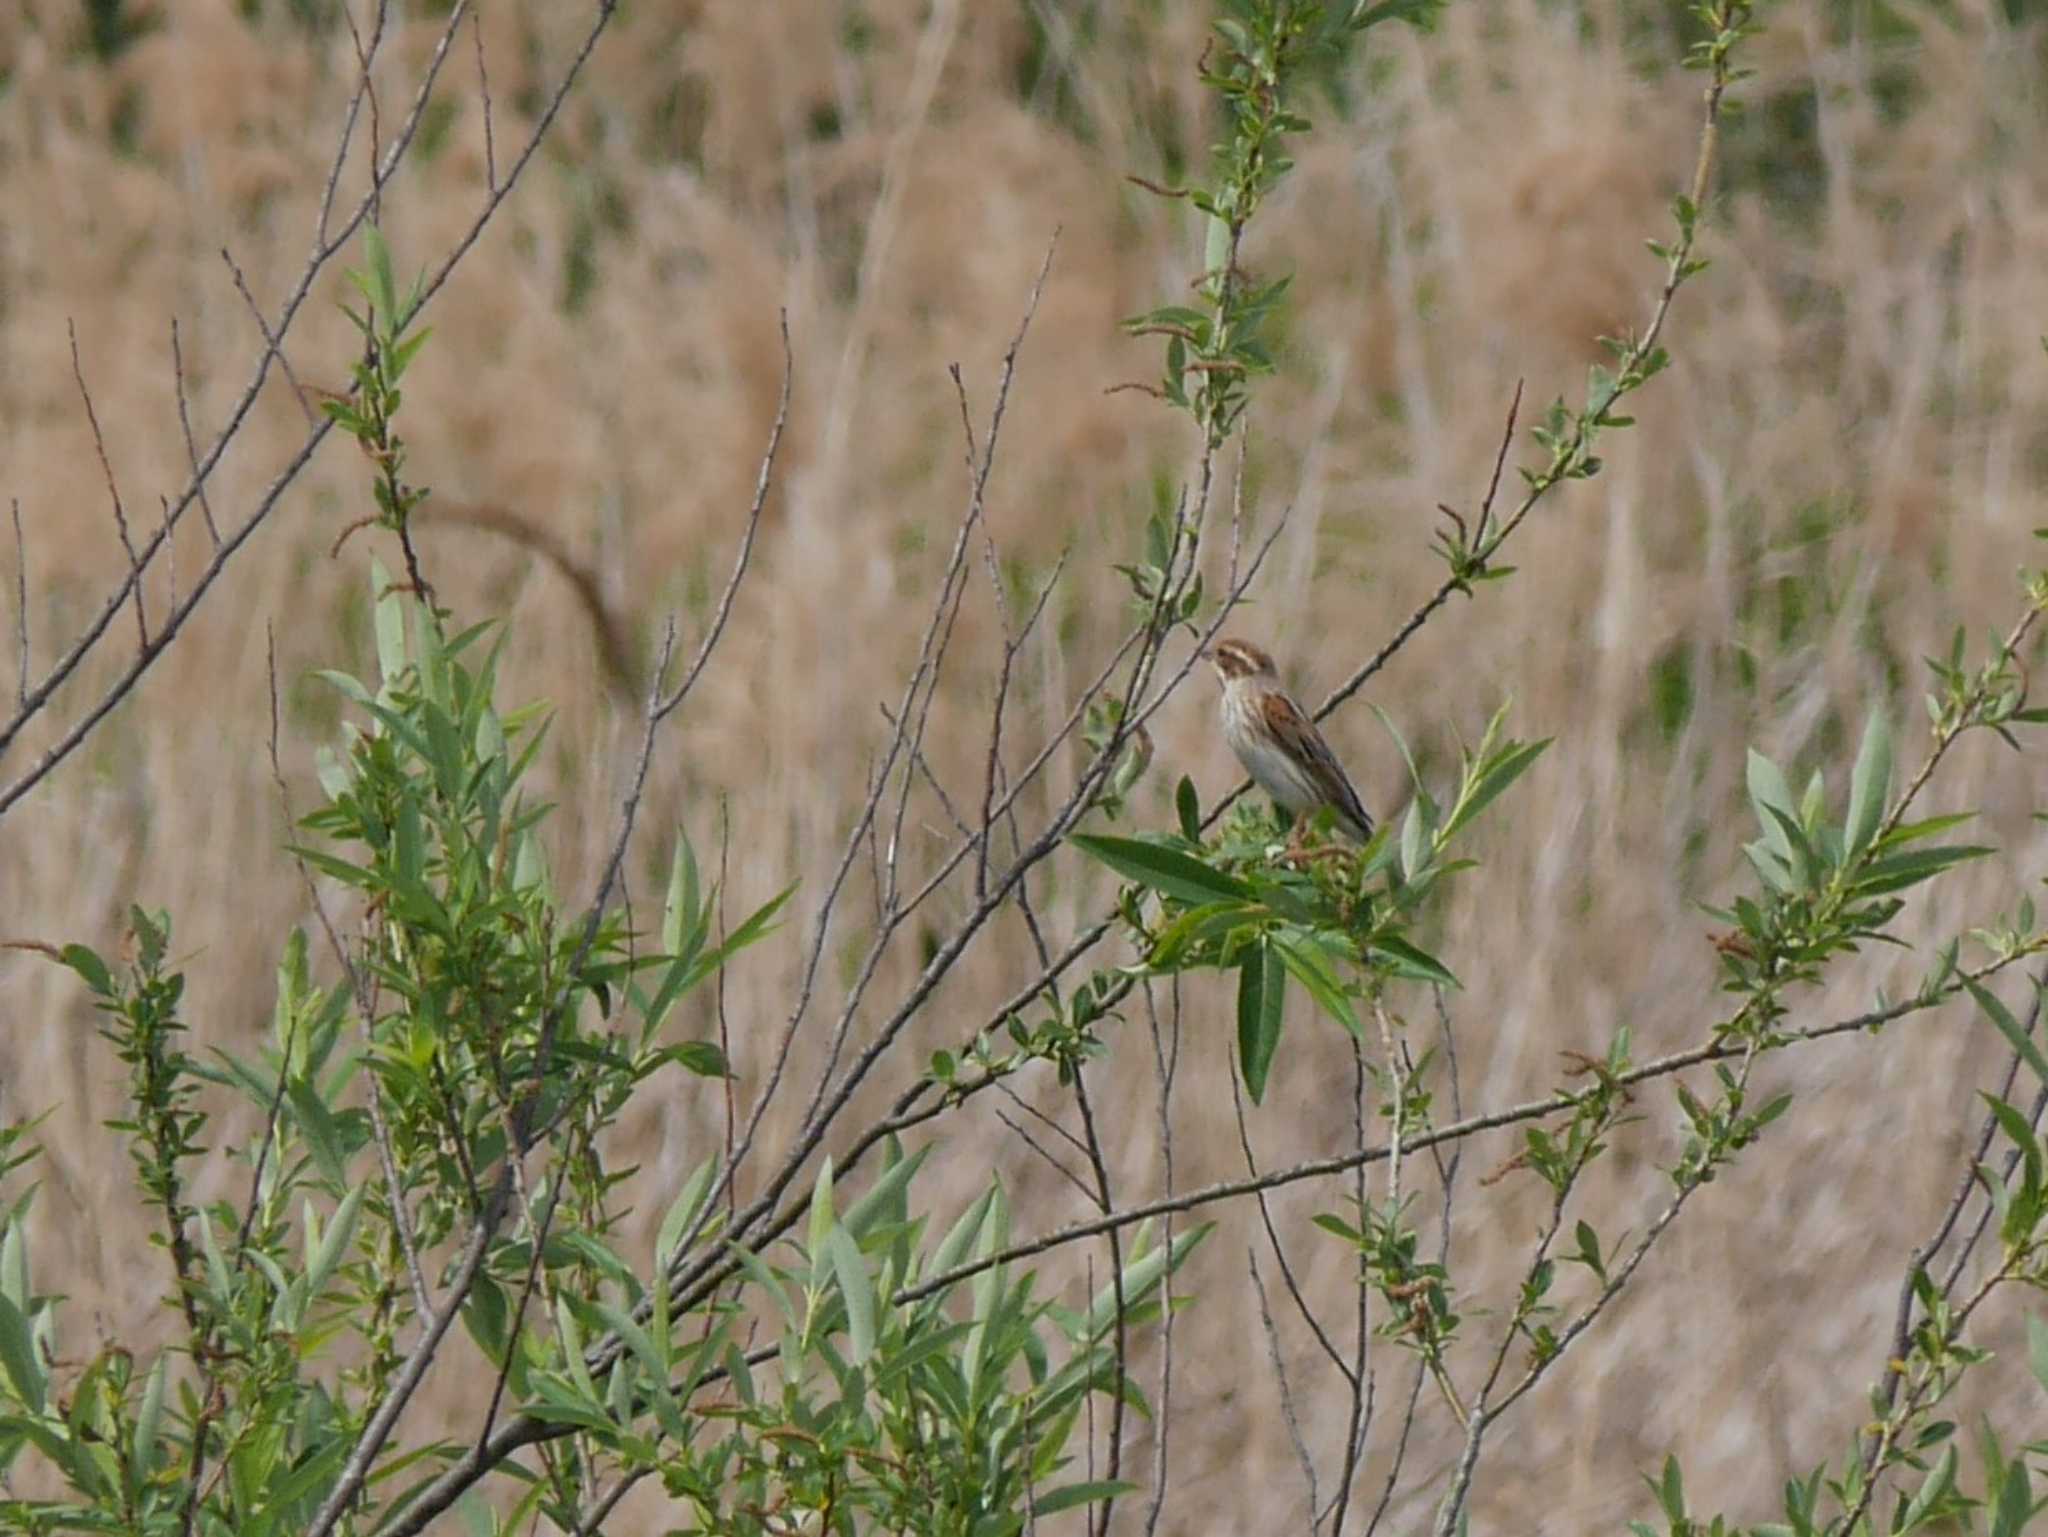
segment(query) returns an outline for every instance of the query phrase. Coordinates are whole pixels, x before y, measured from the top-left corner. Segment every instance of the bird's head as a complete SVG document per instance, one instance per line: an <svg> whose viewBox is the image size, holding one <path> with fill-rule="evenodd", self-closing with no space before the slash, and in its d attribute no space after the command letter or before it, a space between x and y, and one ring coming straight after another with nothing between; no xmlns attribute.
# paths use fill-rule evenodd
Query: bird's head
<svg viewBox="0 0 2048 1537"><path fill-rule="evenodd" d="M1276 671L1272 657L1258 646L1241 639L1226 639L1217 643L1207 654L1220 680L1226 686L1243 679L1273 678Z"/></svg>

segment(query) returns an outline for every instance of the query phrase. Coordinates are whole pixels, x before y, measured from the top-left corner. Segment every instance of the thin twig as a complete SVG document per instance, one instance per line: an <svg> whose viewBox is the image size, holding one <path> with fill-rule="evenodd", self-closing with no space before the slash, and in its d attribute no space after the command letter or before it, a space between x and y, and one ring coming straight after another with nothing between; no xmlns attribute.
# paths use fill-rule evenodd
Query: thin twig
<svg viewBox="0 0 2048 1537"><path fill-rule="evenodd" d="M475 11L471 16L477 70L481 100L486 157L487 188L494 192L497 186L493 110L481 29L481 11Z"/></svg>
<svg viewBox="0 0 2048 1537"><path fill-rule="evenodd" d="M1357 1386L1353 1370L1307 1301L1274 1221L1267 1192L1262 1189L1255 1193L1255 1201L1262 1226L1280 1271L1282 1282L1297 1311L1310 1330L1319 1348L1349 1386ZM1245 1108L1241 1077L1233 1060L1231 1074L1232 1104L1240 1149L1248 1176L1257 1177L1259 1168L1249 1133L1249 1119Z"/></svg>
<svg viewBox="0 0 2048 1537"><path fill-rule="evenodd" d="M1283 1422L1306 1485L1312 1533L1315 1525L1314 1514L1319 1504L1318 1480L1314 1461L1302 1434L1265 1286L1258 1267L1255 1247L1248 1245L1246 1250L1249 1274L1256 1294L1260 1321L1270 1367L1278 1387Z"/></svg>
<svg viewBox="0 0 2048 1537"><path fill-rule="evenodd" d="M1174 976L1169 982L1169 1045L1162 1037L1161 1023L1152 985L1148 981L1144 993L1154 1058L1163 1193L1171 1196L1176 1188L1171 1102L1178 1069L1181 1040L1180 978ZM1145 1525L1145 1537L1155 1537L1164 1508L1169 1478L1169 1441L1172 1412L1175 1307L1172 1290L1173 1272L1170 1268L1161 1277L1162 1296L1159 1379L1153 1411L1153 1485ZM1162 1221L1161 1245L1171 1254L1175 1233L1171 1214ZM1040 942L1041 964L1047 958Z"/></svg>
<svg viewBox="0 0 2048 1537"><path fill-rule="evenodd" d="M227 247L223 246L219 253L236 287L265 342L266 356L275 358L283 372L309 428L319 426L321 418L312 403L314 398L298 379L282 346L282 336L274 333L252 291L245 274ZM195 471L194 486L203 491L204 482ZM216 531L215 541L218 546L219 538Z"/></svg>
<svg viewBox="0 0 2048 1537"><path fill-rule="evenodd" d="M120 542L127 555L139 645L146 649L149 644L149 633L144 604L140 562L129 532L123 504L115 479L94 405L82 371L75 322L67 318L67 328L73 372L90 428L95 449L109 496ZM160 543L168 536L169 518L155 542Z"/></svg>
<svg viewBox="0 0 2048 1537"><path fill-rule="evenodd" d="M1102 1212L1112 1211L1116 1201L1085 1081L1086 1063L1078 1063L1073 1072L1074 1095L1082 1117L1085 1147L1095 1179L1094 1199ZM1128 1334L1127 1301L1124 1289L1124 1254L1121 1232L1112 1228L1106 1235L1110 1254L1114 1311L1113 1382L1123 1384L1128 1368ZM1111 1402L1106 1479L1118 1480L1122 1465L1122 1447L1126 1394L1120 1390L1112 1393ZM1095 1537L1106 1537L1112 1502L1104 1501L1090 1519Z"/></svg>
<svg viewBox="0 0 2048 1537"><path fill-rule="evenodd" d="M368 101L370 117L370 157L373 178L370 193L370 216L373 223L382 224L382 177L377 174L381 159L379 101L372 72L377 40L381 39L388 8L388 0L378 0L375 29L372 45L367 51L355 22L352 10L344 6L344 16L358 60L360 86Z"/></svg>
<svg viewBox="0 0 2048 1537"><path fill-rule="evenodd" d="M203 517L215 549L221 545L221 537L211 506L205 483L206 477L201 474L198 452L189 414L185 371L178 320L173 316L170 327L171 343L174 368L174 387L180 424L192 477L192 483L197 493ZM167 509L166 522L172 521L172 516Z"/></svg>
<svg viewBox="0 0 2048 1537"><path fill-rule="evenodd" d="M1028 1150L1046 1164L1066 1183L1071 1186L1085 1199L1094 1202L1095 1194L1081 1176L1069 1167L1022 1123L998 1108L994 1112L998 1120L1024 1143Z"/></svg>
<svg viewBox="0 0 2048 1537"><path fill-rule="evenodd" d="M1354 1358L1342 1371L1348 1391L1343 1455L1331 1512L1330 1537L1342 1537L1358 1467L1376 1403L1376 1383L1371 1360L1371 1328L1372 1277L1365 1252L1358 1252L1354 1280ZM1405 1113L1407 1081L1395 1057L1386 1010L1375 1001L1375 1013L1381 1028L1386 1072L1395 1085L1390 1118L1390 1156L1387 1162L1387 1210L1397 1212L1401 1209L1399 1139ZM1368 1146L1366 1116L1371 1079L1360 1040L1350 1038L1354 1072L1352 1107L1354 1151L1361 1152ZM1362 1224L1368 1209L1368 1171L1362 1163L1354 1172L1352 1197ZM1421 1364L1427 1368L1436 1364L1426 1353ZM1431 1372L1441 1382L1440 1368Z"/></svg>
<svg viewBox="0 0 2048 1537"><path fill-rule="evenodd" d="M721 639L739 588L749 569L751 557L772 483L772 475L788 419L794 369L787 310L780 312L779 331L783 349L783 375L769 437L757 474L757 480L733 568L714 611L712 620L679 686L666 698L661 700L654 716L657 725L678 709L687 698Z"/></svg>
<svg viewBox="0 0 2048 1537"><path fill-rule="evenodd" d="M30 653L25 542L18 498L9 498L16 549L15 607L17 651L17 709L25 710L27 706Z"/></svg>

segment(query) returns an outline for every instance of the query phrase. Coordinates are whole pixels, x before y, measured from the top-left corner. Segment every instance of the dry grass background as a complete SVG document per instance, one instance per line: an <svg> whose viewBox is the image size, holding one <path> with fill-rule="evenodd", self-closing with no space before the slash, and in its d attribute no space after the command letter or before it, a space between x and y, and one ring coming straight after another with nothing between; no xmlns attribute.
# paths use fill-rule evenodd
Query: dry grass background
<svg viewBox="0 0 2048 1537"><path fill-rule="evenodd" d="M1154 366L1115 320L1181 291L1199 258L1195 226L1120 178L1170 175L1210 137L1194 72L1206 7L888 0L636 6L622 13L531 177L442 298L406 403L415 468L448 501L510 510L589 559L642 651L671 609L694 634L730 558L781 375L775 312L788 308L798 367L791 437L758 564L724 651L659 753L635 878L643 900L678 820L708 846L728 804L736 908L798 877L815 902L906 666L965 488L947 362L960 360L979 409L1053 231L1060 244L1011 406L990 513L1009 576L1025 584L1074 552L1022 688L1030 731L1058 718L1119 627L1120 578L1146 509L1191 463L1180 424L1143 396L1102 392ZM1508 696L1518 731L1559 740L1479 836L1485 861L1440 915L1468 1107L1529 1099L1625 1024L1646 1054L1694 1040L1717 1008L1701 901L1739 885L1741 755L1750 742L1841 784L1866 702L1893 686L1917 723L1918 656L2014 613L2013 573L2048 507L2048 135L2043 22L1977 0L1879 7L1794 0L1768 8L1705 276L1678 302L1672 372L1652 387L1600 478L1558 497L1520 537L1515 580L1441 616L1369 691L1436 766ZM1245 484L1256 521L1292 510L1245 620L1314 695L1370 652L1431 585L1430 508L1476 499L1516 377L1538 402L1579 387L1597 335L1642 314L1657 271L1641 249L1690 163L1697 99L1670 16L1640 4L1459 4L1432 39L1378 31L1257 234L1253 264L1298 273L1281 374L1259 394ZM37 670L68 640L121 561L67 355L70 317L132 517L184 482L167 332L180 319L199 429L213 429L258 341L218 253L225 243L267 301L297 275L352 61L345 30L301 28L284 5L184 0L110 65L81 50L76 5L29 0L0 19L0 492L21 501ZM1784 1474L1836 1454L1880 1362L1899 1269L1953 1186L1972 1091L1999 1061L1990 1030L1959 1010L1772 1060L1763 1079L1799 1102L1737 1173L1703 1193L1611 1319L1497 1436L1475 1498L1478 1530L1581 1532L1644 1513L1637 1473L1680 1446L1697 1499L1765 1520ZM364 537L328 558L368 479L337 437L135 698L0 828L0 935L111 943L130 900L172 909L199 1041L246 1048L267 1022L278 945L306 913L264 752L266 625L288 686L284 768L302 810L337 712L307 670L369 664ZM161 1259L138 1246L125 1160L97 1126L118 1079L73 982L24 957L1 961L0 1109L51 1107L37 1265L82 1328L127 1329L162 1289ZM632 734L569 589L519 545L453 526L422 540L440 595L465 615L508 613L507 695L553 700L554 860L564 891L587 890ZM1171 1532L1288 1529L1303 1506L1245 1276L1246 1212L1234 1211L1185 1277L1202 1302L1179 1326ZM1974 741L1935 785L1937 807L1978 806L2002 853L1913 906L1909 932L1937 937L2006 905L2041 868L2032 770ZM474 77L454 74L446 113L385 218L401 262L441 249L480 195L484 153ZM1303 1001L1254 1135L1263 1160L1303 1157L1348 1137L1348 1052ZM1228 1000L1192 986L1174 1125L1181 1186L1239 1168L1225 1072ZM503 140L556 70L582 6L498 0L483 21ZM940 698L934 769L974 784L1000 630L982 590L971 594ZM1481 1334L1536 1219L1528 1179L1463 1196L1456 1277ZM1065 1219L1072 1192L987 1115L950 1130L932 1191L958 1200L994 1153L1029 1233ZM1127 1197L1158 1191L1162 1174L1149 1046L1135 1023L1117 1039L1110 1141ZM1675 1108L1650 1091L1593 1201L1603 1232L1647 1219L1676 1145ZM1181 770L1212 796L1234 781L1201 683L1165 713L1139 816L1159 822ZM996 930L925 1012L917 1050L953 1042L1026 974L1019 932ZM639 1110L626 1131L655 1199L718 1133L714 1099L693 1089ZM801 945L793 925L729 979L743 1080L783 1016ZM303 428L280 380L212 487L217 506L246 505ZM1358 704L1331 727L1372 805L1405 799L1396 754ZM350 352L344 321L322 306L289 348L302 377L338 383ZM1850 964L1802 1018L1851 1013L1913 964L1883 953ZM1305 1230L1334 1187L1280 1202L1322 1296L1342 1293L1344 1256ZM1106 886L1069 860L1039 893L1061 934L1095 913ZM2040 1420L2022 1369L1997 1364L1982 1401ZM412 78L436 27L425 13L405 23L387 87ZM1339 1440L1328 1383L1310 1376L1307 1433L1327 1458ZM1414 1469L1445 1467L1454 1428L1426 1409ZM1467 1180L1513 1150L1505 1134L1475 1146Z"/></svg>

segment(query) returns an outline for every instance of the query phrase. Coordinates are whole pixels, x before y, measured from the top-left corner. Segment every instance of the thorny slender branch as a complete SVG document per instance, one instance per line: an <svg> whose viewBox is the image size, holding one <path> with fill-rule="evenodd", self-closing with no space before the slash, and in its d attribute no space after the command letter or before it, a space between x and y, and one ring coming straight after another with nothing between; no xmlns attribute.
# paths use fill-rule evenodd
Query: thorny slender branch
<svg viewBox="0 0 2048 1537"><path fill-rule="evenodd" d="M1038 1139L1023 1122L1011 1116L999 1108L994 1111L996 1118L1065 1183L1070 1186L1085 1200L1095 1204L1096 1195L1083 1178L1071 1168L1043 1142ZM1005 1089L1005 1095L1015 1103L1022 1103ZM1067 1135L1063 1129L1055 1127L1063 1136Z"/></svg>
<svg viewBox="0 0 2048 1537"><path fill-rule="evenodd" d="M1353 1369L1309 1304L1299 1284L1273 1218L1266 1190L1262 1188L1254 1194L1262 1227L1279 1269L1283 1285L1318 1346L1348 1385L1356 1385ZM1232 1081L1233 1108L1240 1148L1248 1175L1255 1177L1259 1174L1257 1159L1250 1140L1248 1116L1245 1111L1241 1079L1233 1062ZM1362 1142L1355 1151L1363 1150Z"/></svg>

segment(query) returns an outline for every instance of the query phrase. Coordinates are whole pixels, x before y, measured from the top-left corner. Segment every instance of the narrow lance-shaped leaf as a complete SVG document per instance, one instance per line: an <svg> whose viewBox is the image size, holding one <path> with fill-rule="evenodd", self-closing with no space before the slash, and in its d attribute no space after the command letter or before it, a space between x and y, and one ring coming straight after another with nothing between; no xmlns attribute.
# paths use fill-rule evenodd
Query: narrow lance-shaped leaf
<svg viewBox="0 0 2048 1537"><path fill-rule="evenodd" d="M825 1243L835 1222L833 1195L833 1161L828 1154L818 1172L810 1205L807 1235L807 1249L812 1262L812 1283L814 1287L821 1282L826 1262Z"/></svg>
<svg viewBox="0 0 2048 1537"><path fill-rule="evenodd" d="M1875 834L1884 814L1892 767L1890 735L1886 711L1880 705L1870 713L1852 776L1848 813L1845 828L1845 854L1852 858L1863 851Z"/></svg>
<svg viewBox="0 0 2048 1537"><path fill-rule="evenodd" d="M1237 1015L1240 1067L1249 1095L1255 1104L1261 1102L1283 1022L1286 971L1273 954L1265 940L1247 950L1239 969Z"/></svg>
<svg viewBox="0 0 2048 1537"><path fill-rule="evenodd" d="M1331 966L1327 952L1314 940L1305 936L1282 933L1274 936L1272 942L1281 961L1324 1010L1340 1023L1355 1037L1362 1037L1363 1029L1351 1005L1343 983Z"/></svg>
<svg viewBox="0 0 2048 1537"><path fill-rule="evenodd" d="M1185 902L1203 903L1229 899L1250 900L1252 893L1243 883L1179 851L1136 839L1099 835L1076 835L1069 841L1123 876Z"/></svg>
<svg viewBox="0 0 2048 1537"><path fill-rule="evenodd" d="M37 1360L27 1319L11 1300L0 1295L0 1373L4 1373L19 1401L33 1414L41 1415L45 1403L46 1379Z"/></svg>
<svg viewBox="0 0 2048 1537"><path fill-rule="evenodd" d="M909 1157L898 1160L858 1199L849 1207L843 1219L844 1228L857 1240L865 1237L870 1229L894 1208L897 1195L915 1175L930 1153L934 1144L926 1144Z"/></svg>
<svg viewBox="0 0 2048 1537"><path fill-rule="evenodd" d="M1953 866L1994 852L1987 846L1964 845L1913 850L1880 858L1865 867L1851 888L1859 896L1878 895L1915 886Z"/></svg>
<svg viewBox="0 0 2048 1537"><path fill-rule="evenodd" d="M1947 1496L1954 1484L1958 1459L1957 1448L1951 1443L1945 1447L1934 1467L1926 1474L1921 1486L1905 1509L1896 1530L1910 1533L1927 1521L1936 1504Z"/></svg>
<svg viewBox="0 0 2048 1537"><path fill-rule="evenodd" d="M690 841L685 833L679 835L672 861L661 935L662 948L667 955L678 956L683 952L685 939L698 924L700 904L700 883L698 867Z"/></svg>
<svg viewBox="0 0 2048 1537"><path fill-rule="evenodd" d="M1196 790L1190 778L1183 775L1176 788L1176 812L1182 833L1190 842L1199 842L1201 834L1201 824L1199 800Z"/></svg>
<svg viewBox="0 0 2048 1537"><path fill-rule="evenodd" d="M1798 825L1797 807L1783 772L1769 759L1751 748L1747 761L1747 783L1758 821L1768 844L1790 865L1794 852L1785 832L1784 823Z"/></svg>
<svg viewBox="0 0 2048 1537"><path fill-rule="evenodd" d="M2003 1035L2044 1086L2048 1086L2048 1055L1996 996L1974 980L1966 980L1965 985L1973 999Z"/></svg>
<svg viewBox="0 0 2048 1537"><path fill-rule="evenodd" d="M1137 1492L1141 1486L1125 1481L1092 1481L1063 1486L1037 1499L1031 1508L1033 1518L1047 1517L1064 1510Z"/></svg>
<svg viewBox="0 0 2048 1537"><path fill-rule="evenodd" d="M1400 936L1389 934L1372 939L1371 949L1384 953L1395 963L1394 969L1402 975L1452 988L1461 986L1454 974L1436 958Z"/></svg>
<svg viewBox="0 0 2048 1537"><path fill-rule="evenodd" d="M843 1225L834 1225L827 1239L826 1248L845 1306L854 1364L864 1364L874 1350L876 1335L876 1301L872 1279L854 1238Z"/></svg>
<svg viewBox="0 0 2048 1537"><path fill-rule="evenodd" d="M129 1470L132 1481L139 1484L147 1477L154 1466L168 1366L168 1352L158 1354L147 1381L135 1424L134 1439L130 1449Z"/></svg>
<svg viewBox="0 0 2048 1537"><path fill-rule="evenodd" d="M685 1183L666 1214L658 1232L655 1250L658 1264L665 1268L673 1259L677 1247L694 1224L718 1167L716 1155L700 1163Z"/></svg>
<svg viewBox="0 0 2048 1537"><path fill-rule="evenodd" d="M1481 811L1521 776L1548 747L1549 738L1537 742L1513 745L1481 767L1467 794L1462 797L1438 837L1439 846L1446 844L1456 832L1474 820Z"/></svg>
<svg viewBox="0 0 2048 1537"><path fill-rule="evenodd" d="M364 1198L371 1186L366 1182L357 1182L350 1190L339 1206L316 1252L310 1256L307 1275L307 1296L309 1301L316 1300L350 1243Z"/></svg>

